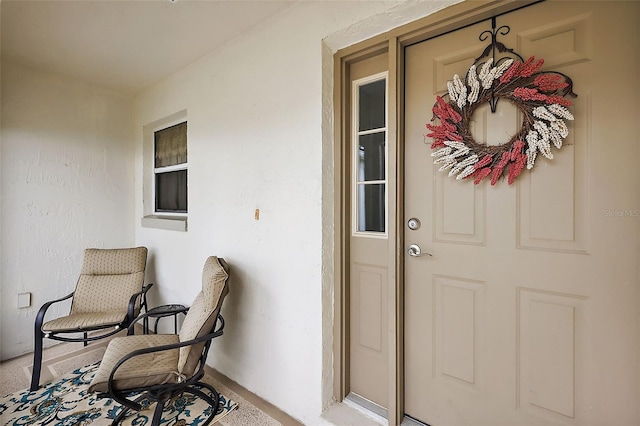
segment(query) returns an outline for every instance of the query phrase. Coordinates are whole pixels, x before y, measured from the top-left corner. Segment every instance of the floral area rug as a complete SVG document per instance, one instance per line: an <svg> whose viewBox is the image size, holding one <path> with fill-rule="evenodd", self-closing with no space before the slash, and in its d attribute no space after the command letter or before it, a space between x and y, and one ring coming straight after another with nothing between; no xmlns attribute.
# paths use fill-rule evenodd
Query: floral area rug
<svg viewBox="0 0 640 426"><path fill-rule="evenodd" d="M47 384L33 393L26 390L13 393L0 398L0 426L23 426L40 425L63 426L100 425L109 425L122 409L121 405L109 398L99 398L93 393L88 392L88 387L100 363L95 363L78 369L54 382ZM190 394L185 394L165 403L161 425L165 426L198 425L204 423L214 409L204 401ZM140 426L151 424L155 404L138 413L134 412L124 420L123 425ZM237 403L221 395L219 405L222 410L214 418L215 423L238 407ZM209 393L208 389L202 388L203 392Z"/></svg>

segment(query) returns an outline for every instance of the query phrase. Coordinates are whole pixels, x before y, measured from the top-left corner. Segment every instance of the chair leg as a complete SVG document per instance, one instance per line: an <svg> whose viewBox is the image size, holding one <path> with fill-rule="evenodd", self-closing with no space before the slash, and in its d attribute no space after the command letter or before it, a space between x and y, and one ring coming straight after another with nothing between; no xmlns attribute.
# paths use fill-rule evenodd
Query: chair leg
<svg viewBox="0 0 640 426"><path fill-rule="evenodd" d="M127 414L130 409L129 407L124 406L123 405L122 410L115 418L111 424L112 426L116 426L120 424L123 421Z"/></svg>
<svg viewBox="0 0 640 426"><path fill-rule="evenodd" d="M31 380L30 389L33 392L39 388L39 384L41 372L42 362L43 340L44 336L39 326L41 325L36 322L34 343L34 355L32 376Z"/></svg>
<svg viewBox="0 0 640 426"><path fill-rule="evenodd" d="M158 400L157 403L156 407L154 411L154 415L152 421L151 426L159 426L162 419L162 413L164 408L165 402L164 398L163 400Z"/></svg>
<svg viewBox="0 0 640 426"><path fill-rule="evenodd" d="M84 345L85 348L88 344L87 337L88 339L88 334L89 333L85 332L83 334L84 339L85 339L83 343Z"/></svg>

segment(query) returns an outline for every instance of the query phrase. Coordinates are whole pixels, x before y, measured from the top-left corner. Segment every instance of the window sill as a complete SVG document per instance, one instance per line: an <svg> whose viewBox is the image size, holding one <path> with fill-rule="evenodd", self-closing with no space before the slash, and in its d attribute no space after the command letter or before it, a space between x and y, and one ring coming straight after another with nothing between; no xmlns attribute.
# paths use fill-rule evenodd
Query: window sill
<svg viewBox="0 0 640 426"><path fill-rule="evenodd" d="M165 216L151 215L149 216L144 216L141 221L142 227L187 232L187 217L179 216Z"/></svg>

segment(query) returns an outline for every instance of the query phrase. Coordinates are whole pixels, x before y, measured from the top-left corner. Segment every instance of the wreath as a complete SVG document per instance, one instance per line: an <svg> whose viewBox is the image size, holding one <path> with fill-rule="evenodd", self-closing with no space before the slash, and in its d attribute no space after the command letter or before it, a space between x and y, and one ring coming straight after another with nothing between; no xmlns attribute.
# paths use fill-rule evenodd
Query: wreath
<svg viewBox="0 0 640 426"><path fill-rule="evenodd" d="M502 58L493 66L493 57L482 64L475 64L470 67L464 82L457 74L447 83L448 93L443 96L449 98L448 102L438 95L432 111L434 115L433 120L438 119L440 124L426 124L431 133L426 136L433 138L432 149L438 149L430 155L435 158L434 164L440 164L440 171L449 170L449 176L454 176L458 179L473 178L476 185L490 175L492 186L506 173L510 185L525 168L532 169L538 154L552 160L551 144L560 149L569 132L565 120L575 119L568 109L572 102L563 97L568 94L574 96L571 79L562 73L554 72L539 72L545 60L532 57L527 60ZM523 120L521 128L507 142L492 146L477 142L471 134L470 125L474 111L482 104L489 102L493 113L498 99L508 100L522 112Z"/></svg>

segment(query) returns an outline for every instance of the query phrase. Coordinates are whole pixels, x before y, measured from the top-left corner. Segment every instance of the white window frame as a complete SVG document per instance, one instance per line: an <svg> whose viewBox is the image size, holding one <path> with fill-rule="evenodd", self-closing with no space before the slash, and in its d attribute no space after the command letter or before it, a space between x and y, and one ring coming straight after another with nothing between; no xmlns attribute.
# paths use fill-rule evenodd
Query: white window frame
<svg viewBox="0 0 640 426"><path fill-rule="evenodd" d="M156 198L157 194L156 189L156 178L158 174L166 173L175 171L186 170L187 172L187 188L188 186L188 159L187 162L176 165L155 168L155 133L157 132L182 123L187 123L187 159L189 158L188 151L188 139L189 141L188 132L188 122L186 118L181 120L176 120L153 128L154 141L153 146L153 166L154 164L152 184L153 208L153 215L160 216L188 217L188 190L187 193L187 212L169 212L157 211L157 202Z"/></svg>
<svg viewBox="0 0 640 426"><path fill-rule="evenodd" d="M142 155L143 200L142 204L143 210L143 215L141 219L141 227L186 232L187 228L188 213L156 212L155 181L155 131L164 129L183 122L189 122L187 110L185 109L148 123L142 127L143 146ZM187 126L187 143L189 146L189 131ZM188 171L188 161L186 165Z"/></svg>
<svg viewBox="0 0 640 426"><path fill-rule="evenodd" d="M388 77L388 71L385 71L353 81L351 90L352 120L351 139L352 175L351 219L352 217L352 236L380 239L388 239L389 214L388 209L388 171L389 167L388 142L388 86L389 82ZM385 223L384 232L368 231L358 231L358 216L360 212L358 210L358 190L360 185L369 185L372 184L384 184L385 191L384 196ZM363 135L378 133L384 132L385 138L385 167L383 180L375 180L363 182L358 182L359 162L359 137ZM359 113L360 109L359 88L361 86L381 80L385 80L385 126L380 128L372 129L364 131L359 131Z"/></svg>

